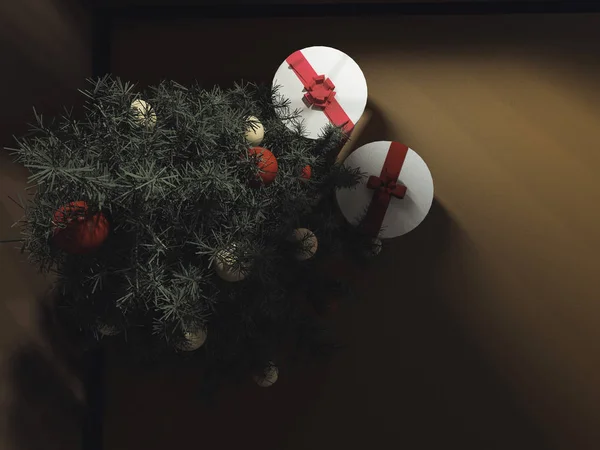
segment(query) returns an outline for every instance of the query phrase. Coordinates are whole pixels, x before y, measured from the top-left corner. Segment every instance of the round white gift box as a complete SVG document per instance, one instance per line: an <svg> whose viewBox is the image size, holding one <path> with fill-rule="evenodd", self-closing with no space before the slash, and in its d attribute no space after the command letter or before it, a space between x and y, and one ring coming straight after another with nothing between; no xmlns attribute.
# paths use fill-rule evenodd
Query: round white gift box
<svg viewBox="0 0 600 450"><path fill-rule="evenodd" d="M379 234L379 238L391 238L403 235L414 229L424 220L432 205L434 194L434 188L432 176L425 162L416 152L408 148L397 180L398 184L407 187L403 198L391 197L385 213ZM356 226L360 225L373 199L375 191L366 186L370 176L382 177L382 170L392 143L391 141L378 141L369 143L360 147L350 154L344 162L345 166L358 169L365 174L355 188L337 190L336 195L339 208L346 219L352 224Z"/></svg>
<svg viewBox="0 0 600 450"><path fill-rule="evenodd" d="M351 132L353 127L363 114L366 104L368 95L366 80L362 71L356 62L350 57L341 51L334 48L322 46L313 46L294 52L280 65L273 80L273 88L278 87L278 94L289 101L289 112L300 111L299 121L305 126L306 137L313 139L319 138L324 128L332 122L328 116L329 111L334 111L339 118L341 112L349 121L343 128L347 133ZM309 81L299 73L322 75L335 85L332 89L335 93L332 101L338 105L324 107L317 104L310 104L305 97L307 90L305 84ZM296 120L282 119L289 129L296 130ZM343 126L335 123L334 125Z"/></svg>

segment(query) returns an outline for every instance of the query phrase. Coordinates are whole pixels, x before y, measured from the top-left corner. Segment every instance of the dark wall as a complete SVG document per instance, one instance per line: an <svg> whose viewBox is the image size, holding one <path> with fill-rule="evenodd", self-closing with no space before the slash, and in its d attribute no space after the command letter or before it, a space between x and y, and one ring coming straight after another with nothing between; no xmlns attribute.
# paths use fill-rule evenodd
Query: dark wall
<svg viewBox="0 0 600 450"><path fill-rule="evenodd" d="M80 444L80 429L82 392L81 383L62 358L65 343L57 345L50 313L41 306L50 283L25 262L26 257L19 252L17 244L0 244L0 448L9 450L40 449L78 449ZM33 105L40 112L50 116L60 112L61 105L72 105L77 97L76 90L90 74L91 62L88 15L79 2L66 0L20 0L0 2L0 147L13 146L12 136L22 134L27 128L26 123L33 121ZM9 198L24 194L27 172L12 163L7 153L0 149L0 240L20 237L17 229L10 226L21 217L22 211Z"/></svg>

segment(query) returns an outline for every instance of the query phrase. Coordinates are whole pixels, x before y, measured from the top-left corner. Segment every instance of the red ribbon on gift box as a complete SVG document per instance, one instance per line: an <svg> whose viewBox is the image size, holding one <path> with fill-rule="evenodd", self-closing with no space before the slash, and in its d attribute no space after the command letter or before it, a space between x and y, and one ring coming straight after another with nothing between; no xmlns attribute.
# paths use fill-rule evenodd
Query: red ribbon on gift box
<svg viewBox="0 0 600 450"><path fill-rule="evenodd" d="M300 50L298 50L288 57L286 61L302 83L306 91L304 99L308 105L321 109L332 123L336 126L341 127L348 134L353 130L354 124L335 98L335 86L332 80L324 75L319 75L310 64Z"/></svg>
<svg viewBox="0 0 600 450"><path fill-rule="evenodd" d="M376 237L379 233L390 202L393 197L401 199L406 195L407 187L398 183L398 178L406 157L408 151L408 147L398 142L392 142L388 151L380 176L371 175L367 182L367 188L375 191L364 218L362 222L362 226L365 232L370 235Z"/></svg>

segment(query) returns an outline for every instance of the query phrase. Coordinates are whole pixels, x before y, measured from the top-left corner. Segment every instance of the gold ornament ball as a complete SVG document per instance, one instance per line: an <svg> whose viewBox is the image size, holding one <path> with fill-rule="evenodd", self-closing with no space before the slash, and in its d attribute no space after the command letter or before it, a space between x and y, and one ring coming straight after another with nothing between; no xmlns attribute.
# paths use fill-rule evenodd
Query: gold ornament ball
<svg viewBox="0 0 600 450"><path fill-rule="evenodd" d="M245 137L249 144L254 147L260 145L264 138L264 127L257 117L253 116L248 116L247 120L250 124L247 129L245 133Z"/></svg>
<svg viewBox="0 0 600 450"><path fill-rule="evenodd" d="M143 100L137 99L132 102L130 108L132 112L135 122L140 125L144 125L149 128L153 128L156 124L157 120L156 114L151 105L147 102Z"/></svg>
<svg viewBox="0 0 600 450"><path fill-rule="evenodd" d="M278 368L271 362L265 369L263 374L261 375L254 376L254 381L261 387L269 387L273 385L278 379Z"/></svg>
<svg viewBox="0 0 600 450"><path fill-rule="evenodd" d="M230 249L222 249L217 255L215 262L215 273L222 279L229 282L236 282L245 279L249 271L249 267L240 268L236 263L238 258L235 255L236 246L232 245Z"/></svg>
<svg viewBox="0 0 600 450"><path fill-rule="evenodd" d="M317 251L318 247L318 242L317 238L314 233L310 230L306 228L299 228L294 230L293 235L293 240L302 242L302 249L296 254L296 258L301 261L309 259L314 256Z"/></svg>
<svg viewBox="0 0 600 450"><path fill-rule="evenodd" d="M202 346L205 342L207 337L207 333L203 328L198 331L194 332L185 332L184 335L185 340L182 341L176 345L177 349L183 351L192 351L196 350Z"/></svg>

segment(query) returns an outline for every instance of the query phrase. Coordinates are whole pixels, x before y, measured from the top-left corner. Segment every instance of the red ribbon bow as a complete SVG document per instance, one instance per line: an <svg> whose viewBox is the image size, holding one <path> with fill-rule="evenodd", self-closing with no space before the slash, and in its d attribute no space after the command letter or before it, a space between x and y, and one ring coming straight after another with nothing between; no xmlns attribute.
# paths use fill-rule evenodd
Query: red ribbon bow
<svg viewBox="0 0 600 450"><path fill-rule="evenodd" d="M402 199L404 196L407 190L406 186L397 183L394 178L389 176L389 173L386 173L386 177L381 178L373 175L368 178L367 187L370 189L377 190L390 196Z"/></svg>
<svg viewBox="0 0 600 450"><path fill-rule="evenodd" d="M335 97L335 86L331 79L317 73L304 56L301 51L296 51L285 60L287 62L302 83L306 91L304 98L310 106L316 106L321 108L332 124L342 128L346 133L350 133L354 127L354 123L345 112Z"/></svg>
<svg viewBox="0 0 600 450"><path fill-rule="evenodd" d="M335 86L331 80L323 75L320 75L313 78L311 82L307 88L307 92L304 97L309 105L313 105L319 107L324 108L332 102L336 94L335 90Z"/></svg>
<svg viewBox="0 0 600 450"><path fill-rule="evenodd" d="M392 197L402 199L406 195L407 187L398 183L398 178L406 157L408 151L408 147L402 144L396 142L392 142L388 151L380 176L371 175L367 182L367 188L375 191L364 218L362 222L362 226L365 232L372 236L377 236L381 228L388 207Z"/></svg>

